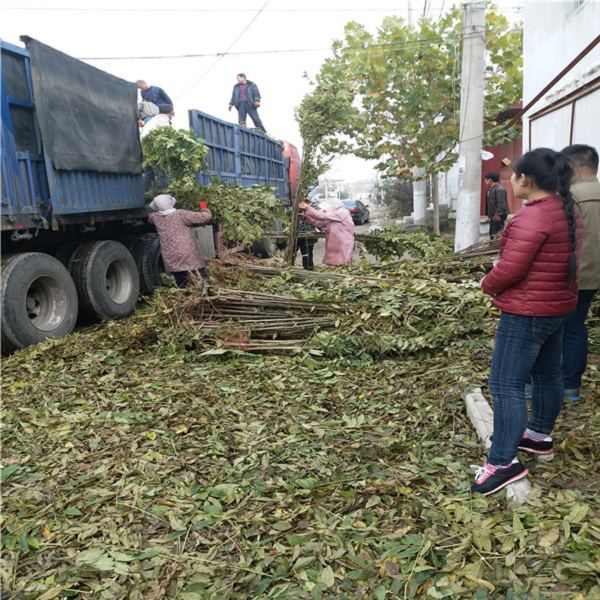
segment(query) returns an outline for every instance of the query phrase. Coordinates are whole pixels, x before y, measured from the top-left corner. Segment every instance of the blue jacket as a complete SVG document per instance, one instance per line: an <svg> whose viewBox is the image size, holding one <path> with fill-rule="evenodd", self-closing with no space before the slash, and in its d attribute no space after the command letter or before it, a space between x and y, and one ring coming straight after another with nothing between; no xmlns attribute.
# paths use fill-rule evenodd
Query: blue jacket
<svg viewBox="0 0 600 600"><path fill-rule="evenodd" d="M260 101L261 98L259 90L256 84L248 80L246 82L248 87L247 89L248 103L253 104L257 101ZM240 83L234 85L231 99L229 104L239 108L240 102L240 89L239 91Z"/></svg>
<svg viewBox="0 0 600 600"><path fill-rule="evenodd" d="M173 107L173 102L163 89L157 86L151 86L144 90L141 91L141 97L146 101L151 102L158 106L167 104Z"/></svg>

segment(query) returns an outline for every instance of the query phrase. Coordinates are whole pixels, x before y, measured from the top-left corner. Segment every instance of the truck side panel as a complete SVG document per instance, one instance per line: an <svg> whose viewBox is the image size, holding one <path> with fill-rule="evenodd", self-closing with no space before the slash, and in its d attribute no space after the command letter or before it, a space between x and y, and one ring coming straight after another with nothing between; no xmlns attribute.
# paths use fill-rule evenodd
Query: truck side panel
<svg viewBox="0 0 600 600"><path fill-rule="evenodd" d="M190 126L195 136L203 140L208 149L206 170L197 176L199 183L210 184L213 179L218 178L227 183L244 186L265 185L276 189L277 196L286 202L289 197L289 186L281 142L274 140L263 134L245 129L233 123L227 122L197 110L189 110Z"/></svg>
<svg viewBox="0 0 600 600"><path fill-rule="evenodd" d="M37 121L33 95L28 51L1 41L2 59L0 63L2 82L1 102L2 118L2 230L14 229L16 225L27 227L39 227L45 220L59 224L66 221L70 223L86 223L92 220L96 222L115 219L116 213L130 217L143 217L145 206L142 174L112 173L58 170L54 168L52 159L44 150Z"/></svg>

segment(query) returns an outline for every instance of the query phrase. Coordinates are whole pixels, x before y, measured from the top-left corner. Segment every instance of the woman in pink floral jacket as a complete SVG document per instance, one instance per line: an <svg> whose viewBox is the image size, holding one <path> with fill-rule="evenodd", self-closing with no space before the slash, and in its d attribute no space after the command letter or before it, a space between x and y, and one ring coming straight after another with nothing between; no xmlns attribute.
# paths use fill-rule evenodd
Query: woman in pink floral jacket
<svg viewBox="0 0 600 600"><path fill-rule="evenodd" d="M326 236L325 240L326 248L323 264L335 266L351 263L355 244L354 232L355 228L350 212L344 206L342 202L336 199L327 201L322 204L324 210L313 209L307 202L301 202L298 207L305 212L303 218L307 223L325 231Z"/></svg>
<svg viewBox="0 0 600 600"><path fill-rule="evenodd" d="M207 279L204 259L199 253L196 242L191 230L191 226L210 223L212 215L206 203L202 202L200 211L196 212L174 208L176 201L174 197L167 194L162 194L155 197L149 207L155 212L149 214L148 219L155 227L160 237L161 252L165 270L173 275L179 288L187 287L191 273L198 272L203 279Z"/></svg>

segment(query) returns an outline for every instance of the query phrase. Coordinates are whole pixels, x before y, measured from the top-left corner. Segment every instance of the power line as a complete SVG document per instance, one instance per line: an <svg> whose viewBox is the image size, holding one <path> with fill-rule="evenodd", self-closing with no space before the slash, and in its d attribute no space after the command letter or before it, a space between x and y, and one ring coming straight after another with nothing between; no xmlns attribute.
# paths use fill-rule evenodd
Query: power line
<svg viewBox="0 0 600 600"><path fill-rule="evenodd" d="M270 0L266 0L261 7L233 41L224 53L220 54L212 64L176 99L179 100L183 97L190 91L213 69L229 52L264 11Z"/></svg>
<svg viewBox="0 0 600 600"><path fill-rule="evenodd" d="M213 8L131 8L125 7L121 8L105 7L52 7L34 6L30 7L10 6L2 9L9 11L34 11L57 12L103 12L122 13L131 12L147 14L152 13L234 13L254 13L255 9ZM408 7L401 9L397 7L373 7L369 8L346 9L326 8L273 8L265 10L266 13L330 13L381 12L403 13L407 11L412 12L422 12L421 8ZM521 6L501 7L500 11L505 11L521 12ZM426 12L443 12L443 8L428 7Z"/></svg>
<svg viewBox="0 0 600 600"><path fill-rule="evenodd" d="M243 56L250 55L294 53L324 51L332 50L330 46L320 48L307 48L283 49L251 51L206 53L171 55L139 56L88 57L79 57L80 60L155 60L217 57L222 58L226 56ZM381 49L391 47L403 47L415 45L423 45L435 42L448 42L461 36L451 34L447 36L440 36L429 38L423 38L402 42L392 42L367 46L360 48L346 48L352 51L367 51Z"/></svg>

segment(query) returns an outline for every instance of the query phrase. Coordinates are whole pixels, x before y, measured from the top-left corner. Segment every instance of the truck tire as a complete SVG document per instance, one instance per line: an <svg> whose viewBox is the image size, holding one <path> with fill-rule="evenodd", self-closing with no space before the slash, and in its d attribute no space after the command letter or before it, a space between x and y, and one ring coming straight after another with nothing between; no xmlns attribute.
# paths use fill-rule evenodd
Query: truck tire
<svg viewBox="0 0 600 600"><path fill-rule="evenodd" d="M60 247L54 254L55 258L58 260L68 269L69 262L73 254L80 244L82 242L67 242Z"/></svg>
<svg viewBox="0 0 600 600"><path fill-rule="evenodd" d="M133 311L138 300L139 288L139 276L135 262L131 254L123 244L109 240L82 243L76 250L69 261L69 270L74 281L79 298L79 313L83 320L88 321L115 319L123 318Z"/></svg>
<svg viewBox="0 0 600 600"><path fill-rule="evenodd" d="M48 338L59 338L72 332L76 323L78 311L77 292L73 281L66 268L55 258L47 254L38 252L31 252L13 255L2 266L0 294L1 309L2 351L8 352L38 343Z"/></svg>
<svg viewBox="0 0 600 600"><path fill-rule="evenodd" d="M162 285L161 272L162 263L159 238L157 234L147 234L133 239L129 245L129 250L132 255L137 267L140 283L140 293L144 296L152 296L157 288Z"/></svg>

